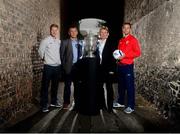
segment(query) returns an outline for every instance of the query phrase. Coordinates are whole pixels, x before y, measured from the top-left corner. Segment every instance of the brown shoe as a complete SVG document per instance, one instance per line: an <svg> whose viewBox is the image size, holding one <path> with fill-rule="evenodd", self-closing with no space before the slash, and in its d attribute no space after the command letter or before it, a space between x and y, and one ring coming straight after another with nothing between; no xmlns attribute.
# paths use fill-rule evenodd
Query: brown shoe
<svg viewBox="0 0 180 134"><path fill-rule="evenodd" d="M68 109L69 108L69 104L63 104L63 109Z"/></svg>

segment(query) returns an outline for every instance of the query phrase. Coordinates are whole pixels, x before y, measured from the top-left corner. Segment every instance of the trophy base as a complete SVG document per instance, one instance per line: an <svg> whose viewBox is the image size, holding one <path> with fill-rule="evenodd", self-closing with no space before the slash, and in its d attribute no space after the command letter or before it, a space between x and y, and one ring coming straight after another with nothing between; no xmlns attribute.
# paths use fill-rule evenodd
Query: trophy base
<svg viewBox="0 0 180 134"><path fill-rule="evenodd" d="M84 57L95 58L96 57L93 53L93 52L89 53Z"/></svg>
<svg viewBox="0 0 180 134"><path fill-rule="evenodd" d="M93 56L88 55L84 57L89 58L95 58L97 56L91 55Z"/></svg>
<svg viewBox="0 0 180 134"><path fill-rule="evenodd" d="M95 58L95 56L84 56L87 58Z"/></svg>

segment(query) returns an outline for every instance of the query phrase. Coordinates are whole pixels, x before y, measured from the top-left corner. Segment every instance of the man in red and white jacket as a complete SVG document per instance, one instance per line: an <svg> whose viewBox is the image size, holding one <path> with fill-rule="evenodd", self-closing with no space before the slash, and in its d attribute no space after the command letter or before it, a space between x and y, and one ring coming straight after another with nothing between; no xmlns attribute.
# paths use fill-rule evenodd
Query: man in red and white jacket
<svg viewBox="0 0 180 134"><path fill-rule="evenodd" d="M134 111L135 101L135 95L134 76L134 59L140 56L141 52L139 43L137 39L132 35L130 34L131 30L131 24L129 23L124 23L122 27L123 36L124 36L119 42L118 49L122 51L123 52L123 56L121 57L119 57L118 68L118 92L119 94L118 103L114 103L114 107L125 107L124 103L125 95L125 90L127 90L127 94L128 100L126 109L123 111L127 113L131 113Z"/></svg>

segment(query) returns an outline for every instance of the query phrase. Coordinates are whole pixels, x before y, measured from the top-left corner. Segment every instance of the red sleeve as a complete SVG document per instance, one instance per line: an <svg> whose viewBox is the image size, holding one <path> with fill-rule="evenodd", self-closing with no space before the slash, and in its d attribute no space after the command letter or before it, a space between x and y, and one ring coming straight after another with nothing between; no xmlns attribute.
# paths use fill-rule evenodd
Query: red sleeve
<svg viewBox="0 0 180 134"><path fill-rule="evenodd" d="M132 45L132 51L130 52L125 52L125 58L135 58L140 56L141 54L140 46L138 41L135 39L134 38Z"/></svg>

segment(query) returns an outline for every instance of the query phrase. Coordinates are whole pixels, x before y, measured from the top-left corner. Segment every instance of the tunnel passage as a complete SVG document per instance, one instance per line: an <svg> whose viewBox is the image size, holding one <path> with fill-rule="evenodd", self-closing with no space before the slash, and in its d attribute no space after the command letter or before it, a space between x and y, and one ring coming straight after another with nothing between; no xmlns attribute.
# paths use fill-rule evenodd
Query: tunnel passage
<svg viewBox="0 0 180 134"><path fill-rule="evenodd" d="M123 1L121 6L115 2L110 5L102 0L100 4L95 1L77 1L64 0L62 1L56 0L26 1L22 1L18 0L14 2L7 0L8 1L2 0L0 2L0 67L1 65L0 72L0 124L8 123L8 121L17 118L18 113L23 113L28 114L33 106L32 100L36 100L39 101L39 93L41 85L42 70L43 64L39 57L37 52L39 47L40 41L49 34L49 28L50 24L55 23L61 25L61 39L65 38L67 34L67 29L69 25L78 21L83 18L92 17L103 19L107 21L110 27L111 32L115 39L119 38L120 34L120 29L123 17ZM110 6L114 7L114 10L110 9ZM117 8L120 12L116 12ZM116 17L120 13L120 17Z"/></svg>
<svg viewBox="0 0 180 134"><path fill-rule="evenodd" d="M123 22L124 16L124 0L118 1L112 1L114 2L99 0L98 2L95 0L88 1L78 0L74 1L68 0L65 1L61 1L61 11L63 12L61 15L61 20L63 20L61 24L62 28L61 35L62 38L66 38L67 36L67 32L69 25L74 24L72 23L77 24L79 20L86 18L94 18L101 19L106 21L110 31L110 37L112 37L117 45L118 40L122 37L121 32L121 27Z"/></svg>
<svg viewBox="0 0 180 134"><path fill-rule="evenodd" d="M69 25L78 21L84 18L98 18L107 21L107 25L110 30L110 35L114 40L116 44L121 36L121 26L123 21L128 21L132 23L133 33L140 41L142 52L142 57L135 62L136 72L136 86L137 92L141 94L145 99L154 104L165 118L170 118L173 120L179 119L180 82L180 33L179 21L180 19L180 0L133 0L109 1L107 2L102 0L98 3L94 0L88 1L78 0L74 1L70 0L41 0L39 1L35 0L23 1L17 0L13 2L9 0L0 0L0 123L3 124L17 118L17 113L23 113L28 114L32 109L32 98L37 97L39 92L42 72L42 62L39 58L37 51L40 40L49 34L49 26L52 22L61 25L61 38L64 39L67 37L67 30Z"/></svg>
<svg viewBox="0 0 180 134"><path fill-rule="evenodd" d="M62 28L62 32L61 37L66 39L67 35L67 30L69 25L76 22L81 19L86 18L98 18L107 21L107 25L110 30L110 37L114 39L114 44L118 45L117 44L119 39L122 37L121 32L121 26L123 22L129 22L134 25L132 25L132 33L138 38L141 45L142 52L142 56L135 62L136 74L136 86L137 92L150 102L155 105L166 118L173 118L173 121L177 116L179 119L179 112L180 103L179 105L180 97L180 70L179 72L180 64L180 59L179 34L180 30L179 23L179 2L176 0L161 0L157 1L145 0L130 0L112 1L114 2L106 1L108 2L103 1L97 2L93 0L91 1L86 1L80 0L74 1L68 0L66 1L62 1L61 6L61 20L63 20L61 24Z"/></svg>

